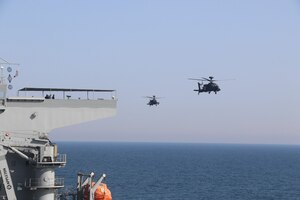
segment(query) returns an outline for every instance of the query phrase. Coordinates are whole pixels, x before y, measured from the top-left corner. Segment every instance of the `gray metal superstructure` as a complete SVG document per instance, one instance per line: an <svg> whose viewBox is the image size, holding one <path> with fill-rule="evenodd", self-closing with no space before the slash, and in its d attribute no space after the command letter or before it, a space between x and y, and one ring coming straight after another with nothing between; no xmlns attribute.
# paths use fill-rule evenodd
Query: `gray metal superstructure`
<svg viewBox="0 0 300 200"><path fill-rule="evenodd" d="M7 97L7 86L2 76L0 83L0 170L1 174L0 183L0 199L17 200L39 199L40 200L52 200L56 199L57 190L64 187L64 181L63 177L55 177L55 169L65 166L67 161L66 155L58 153L57 145L53 144L48 138L48 133L54 129L93 120L110 117L116 114L116 109L117 101L113 95L111 98L104 99L100 98L96 99L86 98L65 98L65 92L83 92L87 94L91 92L95 93L106 92L113 92L113 90L71 89L55 88L24 88L18 91L34 92L39 91L43 94L49 92L63 92L63 98L46 98L42 95L39 97L25 96Z"/></svg>

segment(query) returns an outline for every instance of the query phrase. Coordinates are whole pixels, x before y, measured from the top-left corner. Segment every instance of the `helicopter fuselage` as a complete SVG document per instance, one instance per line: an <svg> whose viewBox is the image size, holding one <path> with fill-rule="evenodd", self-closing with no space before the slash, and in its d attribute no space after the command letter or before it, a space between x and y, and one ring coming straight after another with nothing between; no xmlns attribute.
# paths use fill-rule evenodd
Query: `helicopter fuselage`
<svg viewBox="0 0 300 200"><path fill-rule="evenodd" d="M221 90L219 86L214 82L218 81L233 80L235 79L216 80L215 80L213 76L209 76L208 78L203 77L201 78L189 78L189 80L194 80L198 81L198 89L194 89L194 91L198 92L198 95L203 92L206 92L210 94L212 92L214 92L216 94ZM204 82L208 82L206 84L202 83ZM200 82L201 80L201 84Z"/></svg>
<svg viewBox="0 0 300 200"><path fill-rule="evenodd" d="M156 100L161 97L157 97L154 95L152 96L146 96L143 98L148 98L149 99L149 103L148 101L147 105L152 106L153 105L157 105L155 106L159 105L159 102Z"/></svg>
<svg viewBox="0 0 300 200"><path fill-rule="evenodd" d="M213 93L217 94L217 92L221 90L217 84L212 82L206 84L202 84L198 82L198 89L193 90L198 92L198 94L202 92L208 92L210 94L211 92L215 92Z"/></svg>
<svg viewBox="0 0 300 200"><path fill-rule="evenodd" d="M159 102L155 99L151 99L148 103L147 105L152 106L153 105L157 105L155 106L159 105Z"/></svg>

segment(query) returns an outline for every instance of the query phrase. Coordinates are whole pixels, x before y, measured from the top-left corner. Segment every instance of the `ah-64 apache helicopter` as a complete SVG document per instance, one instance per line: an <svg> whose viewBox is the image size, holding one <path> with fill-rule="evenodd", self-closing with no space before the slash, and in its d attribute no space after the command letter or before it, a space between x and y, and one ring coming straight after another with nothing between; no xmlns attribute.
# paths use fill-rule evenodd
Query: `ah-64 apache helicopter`
<svg viewBox="0 0 300 200"><path fill-rule="evenodd" d="M214 92L216 94L221 90L219 86L214 82L217 81L221 81L219 80L215 80L214 77L210 76L209 78L205 78L203 77L200 79L193 78L189 78L189 80L197 80L198 82L198 89L194 89L194 91L198 92L198 96L201 92L208 92L210 94L212 92ZM205 81L209 82L206 84L202 83ZM234 80L232 79L225 79L228 80ZM201 82L201 83L199 82L200 80ZM222 81L224 81L223 79Z"/></svg>
<svg viewBox="0 0 300 200"><path fill-rule="evenodd" d="M153 105L157 105L155 106L159 105L159 102L156 100L162 97L156 97L154 94L151 98L151 96L145 96L145 98L149 98L150 99L148 103L147 104L147 105L152 106Z"/></svg>

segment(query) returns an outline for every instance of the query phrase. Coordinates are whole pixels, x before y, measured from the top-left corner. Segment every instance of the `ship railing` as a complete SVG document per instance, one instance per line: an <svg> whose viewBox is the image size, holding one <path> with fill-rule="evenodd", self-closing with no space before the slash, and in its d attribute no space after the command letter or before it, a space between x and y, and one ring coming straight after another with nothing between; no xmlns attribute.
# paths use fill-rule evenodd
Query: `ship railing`
<svg viewBox="0 0 300 200"><path fill-rule="evenodd" d="M55 157L53 157L53 161L51 157L45 157L42 159L37 158L36 163L39 165L65 165L67 161L67 155L65 154L59 154Z"/></svg>
<svg viewBox="0 0 300 200"><path fill-rule="evenodd" d="M91 89L66 88L38 88L26 87L19 90L17 95L19 99L25 99L29 95L29 99L33 99L35 97L39 97L43 100L50 99L61 99L82 100L107 100L111 99L115 100L116 98L116 90ZM25 98L24 97L20 97L20 93L25 94Z"/></svg>
<svg viewBox="0 0 300 200"><path fill-rule="evenodd" d="M67 158L67 154L59 154L54 158L54 162L66 163Z"/></svg>
<svg viewBox="0 0 300 200"><path fill-rule="evenodd" d="M25 182L25 187L30 188L35 188L33 189L42 188L60 188L64 187L64 178L57 178L59 177L52 178L48 178L44 177L46 178L30 178L26 181Z"/></svg>

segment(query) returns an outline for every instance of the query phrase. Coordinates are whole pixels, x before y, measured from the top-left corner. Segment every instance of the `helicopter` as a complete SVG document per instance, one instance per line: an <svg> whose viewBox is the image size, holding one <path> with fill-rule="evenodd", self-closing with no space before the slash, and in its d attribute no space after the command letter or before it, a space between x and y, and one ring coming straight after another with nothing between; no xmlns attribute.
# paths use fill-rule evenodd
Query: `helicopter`
<svg viewBox="0 0 300 200"><path fill-rule="evenodd" d="M219 80L215 80L213 76L209 76L209 78L205 78L203 77L200 79L193 78L189 78L189 80L197 80L198 82L198 89L194 89L194 91L198 92L198 95L203 92L208 92L210 94L212 92L214 92L216 94L221 90L219 86L215 83L213 82L217 81L221 81ZM206 84L202 83L205 81L209 82ZM231 79L226 79L229 80L233 80ZM201 83L199 82L200 80L201 82Z"/></svg>
<svg viewBox="0 0 300 200"><path fill-rule="evenodd" d="M151 98L151 96L147 96L144 98L149 98L150 99L148 103L146 104L150 106L156 105L155 106L159 105L159 102L156 100L161 97L156 97L154 94Z"/></svg>

